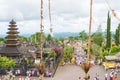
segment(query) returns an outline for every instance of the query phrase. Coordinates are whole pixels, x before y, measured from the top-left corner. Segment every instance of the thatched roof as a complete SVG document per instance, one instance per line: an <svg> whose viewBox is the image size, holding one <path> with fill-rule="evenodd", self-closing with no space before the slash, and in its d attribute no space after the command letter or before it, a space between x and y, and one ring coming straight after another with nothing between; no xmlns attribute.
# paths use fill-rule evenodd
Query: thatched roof
<svg viewBox="0 0 120 80"><path fill-rule="evenodd" d="M105 59L108 60L118 60L119 58L115 56L105 56Z"/></svg>
<svg viewBox="0 0 120 80"><path fill-rule="evenodd" d="M3 56L14 57L18 56L17 57L21 56L28 57L32 57L36 56L36 50L34 49L35 47L30 45L26 46L18 45L20 46L15 46L11 47L10 45L10 47L5 45L3 46L1 46L0 49L0 54Z"/></svg>
<svg viewBox="0 0 120 80"><path fill-rule="evenodd" d="M115 56L120 58L120 52L115 55Z"/></svg>
<svg viewBox="0 0 120 80"><path fill-rule="evenodd" d="M13 47L3 46L2 48L1 46L0 53L2 56L8 56L10 57L13 56L21 56L19 49L18 48L20 47Z"/></svg>

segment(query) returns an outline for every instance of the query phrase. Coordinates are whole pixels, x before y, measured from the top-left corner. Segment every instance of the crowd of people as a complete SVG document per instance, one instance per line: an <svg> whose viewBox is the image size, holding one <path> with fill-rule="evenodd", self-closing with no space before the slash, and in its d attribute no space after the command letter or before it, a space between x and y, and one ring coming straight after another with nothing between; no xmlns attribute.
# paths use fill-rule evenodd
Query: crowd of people
<svg viewBox="0 0 120 80"><path fill-rule="evenodd" d="M105 73L105 80L118 80L118 74L119 70L117 69L112 69L109 73Z"/></svg>
<svg viewBox="0 0 120 80"><path fill-rule="evenodd" d="M81 65L84 61L85 63L86 57L86 51L85 53L84 48L83 50L79 43L75 44L74 43L75 53L74 51L75 63L77 65ZM115 68L116 69L110 69L107 71L106 72L104 78L105 76L105 80L119 80L118 77L119 70ZM99 74L96 73L96 74L92 80L100 80L100 78ZM90 61L91 64L95 65L94 59L93 61ZM100 65L101 63L102 65L102 59L101 59L98 61ZM79 80L81 80L81 77L79 77ZM91 80L91 79L90 78L90 80Z"/></svg>
<svg viewBox="0 0 120 80"><path fill-rule="evenodd" d="M81 63L85 62L86 56L86 52L80 47L79 43L75 43L77 44L74 44L75 52L74 51L75 63L77 65L81 65Z"/></svg>
<svg viewBox="0 0 120 80"><path fill-rule="evenodd" d="M17 69L13 71L12 70L8 71L7 72L4 76L3 74L2 77L0 79L3 80L13 80L17 78L17 79L22 80L23 80L24 77L24 80L31 80L32 77L39 77L39 72L35 69L28 69L25 73L25 75L23 75L22 70L18 69ZM44 74L45 77L52 77L52 72L46 71Z"/></svg>
<svg viewBox="0 0 120 80"><path fill-rule="evenodd" d="M19 80L22 80L22 75L24 78L24 80L30 80L30 77L38 77L39 76L39 72L35 69L30 69L26 71L25 75L22 74L22 70L18 69L17 69L13 71L12 70L8 71L7 72L4 76L3 74L1 78L3 80L14 80L15 78L19 78Z"/></svg>

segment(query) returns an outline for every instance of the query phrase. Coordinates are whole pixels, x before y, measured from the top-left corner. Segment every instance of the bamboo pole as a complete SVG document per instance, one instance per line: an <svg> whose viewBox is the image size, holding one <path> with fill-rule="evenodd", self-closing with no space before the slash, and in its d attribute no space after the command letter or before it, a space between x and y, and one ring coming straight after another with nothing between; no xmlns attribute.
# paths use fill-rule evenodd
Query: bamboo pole
<svg viewBox="0 0 120 80"><path fill-rule="evenodd" d="M37 68L38 68L40 74L39 79L42 80L44 79L44 75L45 67L43 61L43 46L42 48L43 40L42 41L43 33L43 27L44 29L43 22L43 0L41 0L41 5L40 18L41 22L40 20L40 63Z"/></svg>
<svg viewBox="0 0 120 80"><path fill-rule="evenodd" d="M44 28L43 23L43 0L41 0L41 13L40 20L41 18L40 25L40 58L41 56L40 63L42 60L42 56L43 50L42 46L43 40L42 42L43 30L43 26Z"/></svg>
<svg viewBox="0 0 120 80"><path fill-rule="evenodd" d="M90 54L90 50L91 40L91 33L92 21L92 0L90 2L90 14L89 27L88 39L88 43L87 56L87 61L89 61Z"/></svg>
<svg viewBox="0 0 120 80"><path fill-rule="evenodd" d="M88 72L90 68L89 60L90 58L90 52L91 40L91 33L92 21L92 0L90 0L90 14L89 27L88 40L88 45L87 54L86 63L82 65L84 65L85 76L85 80L88 80Z"/></svg>

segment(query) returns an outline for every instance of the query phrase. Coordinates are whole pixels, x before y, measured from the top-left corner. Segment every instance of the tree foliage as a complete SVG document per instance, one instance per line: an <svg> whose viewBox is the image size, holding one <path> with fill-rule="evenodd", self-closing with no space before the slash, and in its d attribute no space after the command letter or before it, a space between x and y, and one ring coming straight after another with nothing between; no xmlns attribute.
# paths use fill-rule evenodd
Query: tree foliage
<svg viewBox="0 0 120 80"><path fill-rule="evenodd" d="M113 55L119 52L120 50L120 46L113 46L111 49L111 55Z"/></svg>
<svg viewBox="0 0 120 80"><path fill-rule="evenodd" d="M0 38L0 44L3 44L5 42L5 38Z"/></svg>
<svg viewBox="0 0 120 80"><path fill-rule="evenodd" d="M115 44L118 46L120 43L120 24L119 24L116 30L115 35Z"/></svg>
<svg viewBox="0 0 120 80"><path fill-rule="evenodd" d="M52 50L51 49L49 56L52 57L57 56L56 52Z"/></svg>
<svg viewBox="0 0 120 80"><path fill-rule="evenodd" d="M0 67L5 68L3 69L8 68L10 68L15 66L16 62L15 60L5 57L0 57Z"/></svg>
<svg viewBox="0 0 120 80"><path fill-rule="evenodd" d="M39 43L40 41L40 32L36 32L36 33L30 36L29 38L31 42L35 43ZM43 32L42 34L44 35L42 37L44 42L46 40L46 36Z"/></svg>
<svg viewBox="0 0 120 80"><path fill-rule="evenodd" d="M19 40L20 38L20 42L21 40L23 42L28 40L28 38L24 36L20 36Z"/></svg>
<svg viewBox="0 0 120 80"><path fill-rule="evenodd" d="M52 41L53 40L51 35L49 33L46 39L48 41Z"/></svg>
<svg viewBox="0 0 120 80"><path fill-rule="evenodd" d="M88 37L87 33L83 30L83 32L82 30L79 34L79 36L82 40L83 41L87 39Z"/></svg>
<svg viewBox="0 0 120 80"><path fill-rule="evenodd" d="M66 46L64 49L64 59L65 57L66 61L70 61L71 63L72 56L73 58L74 48L70 46Z"/></svg>
<svg viewBox="0 0 120 80"><path fill-rule="evenodd" d="M110 32L111 28L111 19L108 11L107 25L107 39L105 40L107 40L106 44L106 48L111 48L111 30Z"/></svg>
<svg viewBox="0 0 120 80"><path fill-rule="evenodd" d="M102 46L102 41L103 43L104 38L102 34L103 33L97 32L93 34L92 37L94 43L100 46Z"/></svg>

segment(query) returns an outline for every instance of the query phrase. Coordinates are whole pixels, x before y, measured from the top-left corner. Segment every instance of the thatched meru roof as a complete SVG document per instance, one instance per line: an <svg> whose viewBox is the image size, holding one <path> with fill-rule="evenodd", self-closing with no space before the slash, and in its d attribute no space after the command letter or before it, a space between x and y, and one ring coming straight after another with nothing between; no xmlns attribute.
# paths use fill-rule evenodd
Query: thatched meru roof
<svg viewBox="0 0 120 80"><path fill-rule="evenodd" d="M3 45L5 46L1 46L0 50L0 54L3 56L14 57L18 57L22 56L27 57L35 57L36 56L37 48L31 45L27 46L24 46L24 44L22 44L18 46L12 46L14 47Z"/></svg>
<svg viewBox="0 0 120 80"><path fill-rule="evenodd" d="M18 48L20 47L9 47L3 46L2 48L1 46L0 54L3 56L7 56L12 57L21 56L19 49Z"/></svg>

